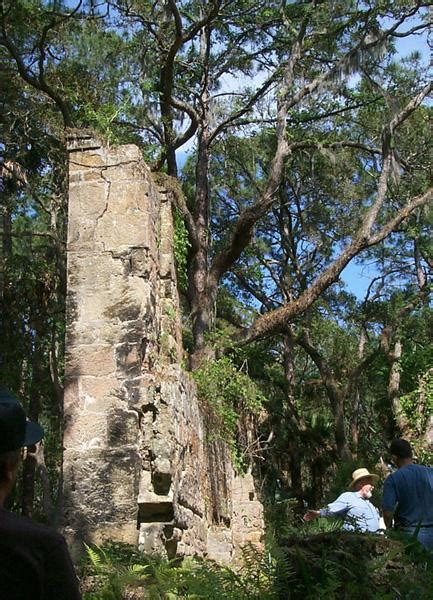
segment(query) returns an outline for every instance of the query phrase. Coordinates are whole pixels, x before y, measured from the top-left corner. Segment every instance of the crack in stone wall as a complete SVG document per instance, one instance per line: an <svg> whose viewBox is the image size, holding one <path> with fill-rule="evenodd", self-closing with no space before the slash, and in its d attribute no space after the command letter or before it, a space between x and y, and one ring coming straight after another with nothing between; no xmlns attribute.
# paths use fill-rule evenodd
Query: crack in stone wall
<svg viewBox="0 0 433 600"><path fill-rule="evenodd" d="M181 338L180 313L172 244L174 235L170 193L156 185L136 146L107 147L86 132L70 131L68 138L70 161L70 188L68 242L68 277L65 388L64 479L64 507L65 531L75 555L79 554L83 541L101 542L110 539L136 544L146 551L156 551L170 556L196 554L224 562L233 560L244 542L260 543L263 532L263 516L251 476L237 477L233 470L227 448L208 445L205 423L192 380L181 368L183 352ZM214 496L219 496L218 523L215 518Z"/></svg>

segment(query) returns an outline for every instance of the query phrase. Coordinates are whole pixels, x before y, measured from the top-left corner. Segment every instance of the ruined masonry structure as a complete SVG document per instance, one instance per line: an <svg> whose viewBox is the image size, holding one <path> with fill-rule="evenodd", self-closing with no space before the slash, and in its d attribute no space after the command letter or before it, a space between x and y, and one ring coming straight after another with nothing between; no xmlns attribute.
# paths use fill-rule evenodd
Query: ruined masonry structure
<svg viewBox="0 0 433 600"><path fill-rule="evenodd" d="M80 553L83 541L101 543L108 539L136 544L146 551L156 551L169 557L194 554L225 562L236 560L242 545L248 542L259 543L263 535L263 516L251 476L235 477L226 449L216 442L207 443L205 424L191 379L181 368L182 353L179 305L173 255L173 228L170 193L156 185L136 146L108 147L83 131L69 131L68 138L70 171L69 206L67 319L65 381L64 490L64 514L65 532L75 556Z"/></svg>

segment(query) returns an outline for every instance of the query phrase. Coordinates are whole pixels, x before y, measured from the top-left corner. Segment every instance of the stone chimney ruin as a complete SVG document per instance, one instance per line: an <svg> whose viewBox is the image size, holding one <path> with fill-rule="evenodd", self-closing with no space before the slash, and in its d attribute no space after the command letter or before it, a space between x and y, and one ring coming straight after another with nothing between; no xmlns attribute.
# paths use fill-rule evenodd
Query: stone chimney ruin
<svg viewBox="0 0 433 600"><path fill-rule="evenodd" d="M179 305L173 251L173 225L170 192L157 185L137 146L109 147L84 131L70 131L68 137L69 165L69 216L67 250L67 316L64 417L64 512L65 532L75 556L80 553L83 541L101 543L111 540L135 544L147 552L158 552L168 557L198 555L227 563L236 559L242 546L249 542L260 544L264 532L263 513L251 475L240 476L235 473L226 447L220 442L209 442L203 413L192 379L181 367L183 357Z"/></svg>

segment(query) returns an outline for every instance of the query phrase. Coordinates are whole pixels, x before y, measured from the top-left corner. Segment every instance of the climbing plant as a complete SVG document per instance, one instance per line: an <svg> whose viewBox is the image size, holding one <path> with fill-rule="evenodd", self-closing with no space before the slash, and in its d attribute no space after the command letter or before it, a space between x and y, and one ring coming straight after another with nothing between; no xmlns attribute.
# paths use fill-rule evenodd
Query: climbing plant
<svg viewBox="0 0 433 600"><path fill-rule="evenodd" d="M193 376L196 383L199 398L206 408L210 424L209 431L211 436L216 436L225 441L230 446L235 464L238 468L243 468L246 457L247 448L242 446L239 437L239 429L243 415L259 415L263 408L266 400L265 396L258 386L243 369L236 366L231 358L226 356L214 360L205 362L200 368L193 372Z"/></svg>

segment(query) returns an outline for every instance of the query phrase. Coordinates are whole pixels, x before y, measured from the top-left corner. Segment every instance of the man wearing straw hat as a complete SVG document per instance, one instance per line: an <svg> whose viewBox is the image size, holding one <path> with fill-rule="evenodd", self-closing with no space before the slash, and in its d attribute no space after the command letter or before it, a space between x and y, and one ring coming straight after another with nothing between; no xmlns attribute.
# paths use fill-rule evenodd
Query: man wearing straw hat
<svg viewBox="0 0 433 600"><path fill-rule="evenodd" d="M37 423L28 421L23 408L19 402L9 391L0 387L0 596L1 600L80 600L79 586L64 538L52 528L33 522L29 519L10 512L4 509L5 500L14 487L19 469L27 448L40 442L44 433L42 427Z"/></svg>
<svg viewBox="0 0 433 600"><path fill-rule="evenodd" d="M321 517L339 517L343 519L343 529L348 531L367 532L376 533L380 528L380 518L378 510L370 501L374 487L373 482L378 479L378 475L370 473L366 468L359 468L352 472L352 480L349 486L350 491L342 493L337 499L326 507L319 510L308 510L304 517L305 522Z"/></svg>

